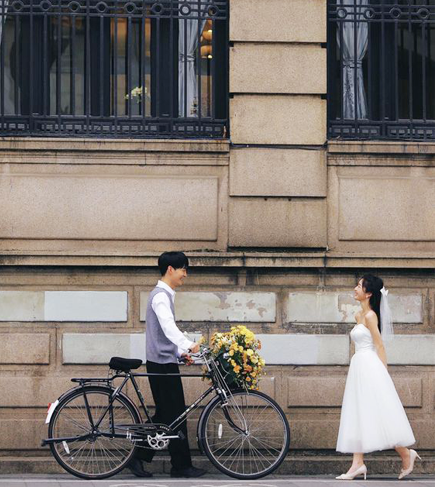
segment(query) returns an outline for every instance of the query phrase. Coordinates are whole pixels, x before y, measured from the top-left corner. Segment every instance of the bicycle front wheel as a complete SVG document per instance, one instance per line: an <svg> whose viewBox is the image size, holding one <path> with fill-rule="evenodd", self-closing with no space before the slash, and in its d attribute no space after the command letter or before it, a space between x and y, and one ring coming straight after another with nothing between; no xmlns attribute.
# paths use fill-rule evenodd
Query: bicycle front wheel
<svg viewBox="0 0 435 487"><path fill-rule="evenodd" d="M135 452L135 445L127 436L128 426L140 423L140 418L134 406L126 396L120 395L114 401L111 409L107 410L113 390L109 388L98 386L88 386L74 390L61 401L54 412L49 425L49 438L65 439L51 444L51 451L57 461L65 470L78 477L86 479L101 479L109 477L121 471L129 462ZM92 428L90 416L94 424Z"/></svg>
<svg viewBox="0 0 435 487"><path fill-rule="evenodd" d="M255 479L263 477L277 469L287 454L290 442L290 429L284 413L278 404L268 396L259 391L235 391L229 396L226 406L218 397L208 404L204 412L199 425L201 444L210 461L222 472L232 477L240 479Z"/></svg>

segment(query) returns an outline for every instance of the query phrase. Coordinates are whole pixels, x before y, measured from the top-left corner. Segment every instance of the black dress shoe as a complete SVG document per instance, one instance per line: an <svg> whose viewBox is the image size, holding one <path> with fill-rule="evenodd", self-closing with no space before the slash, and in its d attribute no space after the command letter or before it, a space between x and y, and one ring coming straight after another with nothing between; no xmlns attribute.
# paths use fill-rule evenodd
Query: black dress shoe
<svg viewBox="0 0 435 487"><path fill-rule="evenodd" d="M128 467L135 476L138 477L148 478L153 477L153 474L145 470L143 467L142 461L136 458L134 458L129 462Z"/></svg>
<svg viewBox="0 0 435 487"><path fill-rule="evenodd" d="M170 476L176 478L195 478L203 476L206 472L204 469L196 468L192 466L184 469L177 469L171 468Z"/></svg>

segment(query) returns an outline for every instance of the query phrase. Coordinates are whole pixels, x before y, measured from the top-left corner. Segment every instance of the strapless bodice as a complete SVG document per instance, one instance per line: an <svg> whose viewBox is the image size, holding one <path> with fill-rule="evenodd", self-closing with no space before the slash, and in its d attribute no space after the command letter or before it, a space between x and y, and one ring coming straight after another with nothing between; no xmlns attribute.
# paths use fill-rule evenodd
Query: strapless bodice
<svg viewBox="0 0 435 487"><path fill-rule="evenodd" d="M355 325L350 334L352 340L355 344L355 352L366 351L375 351L373 340L371 334L369 330L365 325L361 324Z"/></svg>

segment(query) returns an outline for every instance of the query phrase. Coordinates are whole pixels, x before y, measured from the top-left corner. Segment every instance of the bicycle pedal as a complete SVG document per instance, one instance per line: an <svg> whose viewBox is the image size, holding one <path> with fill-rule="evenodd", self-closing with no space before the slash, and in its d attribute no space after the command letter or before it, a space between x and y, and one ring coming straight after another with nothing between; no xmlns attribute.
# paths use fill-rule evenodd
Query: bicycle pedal
<svg viewBox="0 0 435 487"><path fill-rule="evenodd" d="M176 434L178 434L179 439L184 440L186 437L182 431L180 431Z"/></svg>

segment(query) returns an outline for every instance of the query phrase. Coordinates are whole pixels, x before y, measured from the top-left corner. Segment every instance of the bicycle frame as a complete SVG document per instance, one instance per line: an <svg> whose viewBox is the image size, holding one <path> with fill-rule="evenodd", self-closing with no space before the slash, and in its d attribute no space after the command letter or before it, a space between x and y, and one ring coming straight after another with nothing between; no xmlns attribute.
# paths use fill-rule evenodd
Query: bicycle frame
<svg viewBox="0 0 435 487"><path fill-rule="evenodd" d="M42 441L42 446L65 441L84 441L90 438L97 433L102 436L119 438L123 438L126 436L115 432L115 426L113 420L113 403L121 394L126 384L131 381L142 408L146 416L147 422L142 424L145 429L148 423L149 429L155 431L155 426L145 404L143 396L137 383L136 378L153 376L168 377L172 376L181 377L205 377L212 380L212 385L198 398L179 416L170 425L165 425L173 432L200 403L213 392L222 398L223 404L223 412L230 426L241 433L245 432L233 422L226 408L228 395L232 393L220 375L219 371L212 372L211 363L206 362L209 372L208 374L182 374L135 373L131 372L119 373L107 378L72 378L72 382L79 383L80 387L82 388L87 415L92 429L92 433L87 433L82 436L71 438L50 438ZM86 386L104 383L111 389L113 389L113 381L118 378L123 378L122 382L112 393L107 406L95 424L91 413L91 409L88 402L86 394ZM112 420L110 422L112 430L111 433L106 433L98 432L98 428L108 413L110 414ZM143 439L139 436L131 438L136 440ZM212 367L217 367L214 363Z"/></svg>

